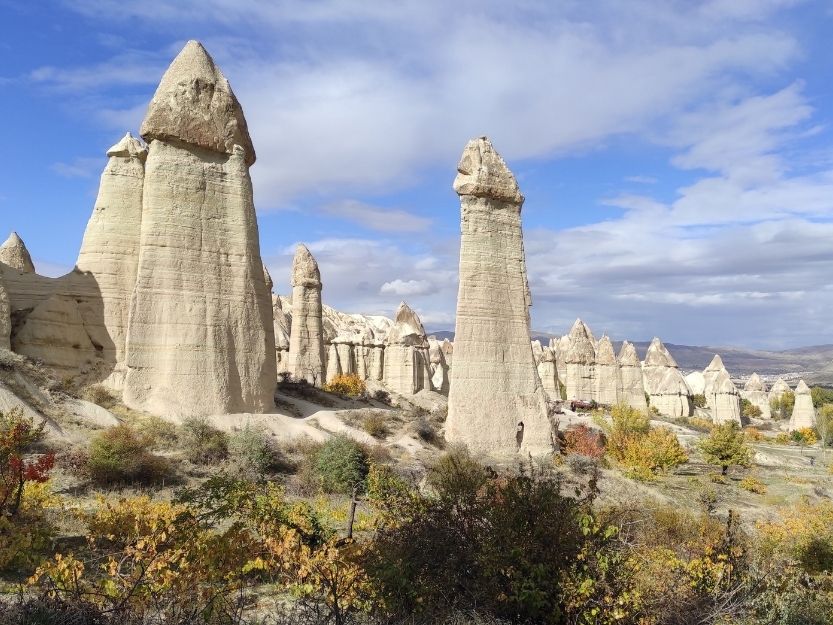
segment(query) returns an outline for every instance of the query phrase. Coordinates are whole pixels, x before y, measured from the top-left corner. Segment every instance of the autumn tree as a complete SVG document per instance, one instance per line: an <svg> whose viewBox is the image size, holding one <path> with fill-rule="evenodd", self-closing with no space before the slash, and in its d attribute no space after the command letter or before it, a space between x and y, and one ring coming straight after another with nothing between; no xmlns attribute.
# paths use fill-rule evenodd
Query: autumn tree
<svg viewBox="0 0 833 625"><path fill-rule="evenodd" d="M708 437L700 442L700 448L707 463L721 467L721 475L726 475L730 466L749 466L751 462L751 450L748 446L743 432L735 422L729 422L714 427Z"/></svg>

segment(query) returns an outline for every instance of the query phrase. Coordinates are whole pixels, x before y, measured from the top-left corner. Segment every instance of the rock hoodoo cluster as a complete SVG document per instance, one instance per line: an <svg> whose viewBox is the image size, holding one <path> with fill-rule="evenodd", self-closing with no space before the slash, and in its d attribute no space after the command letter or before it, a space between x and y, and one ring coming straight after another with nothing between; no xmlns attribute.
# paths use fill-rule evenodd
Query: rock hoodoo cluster
<svg viewBox="0 0 833 625"><path fill-rule="evenodd" d="M514 176L487 138L469 141L463 152L453 186L461 200L461 241L454 355L446 432L447 440L466 444L474 450L542 453L552 449L552 433L547 414L547 398L540 380L531 346L529 319L530 294L527 281L521 224L522 196Z"/></svg>

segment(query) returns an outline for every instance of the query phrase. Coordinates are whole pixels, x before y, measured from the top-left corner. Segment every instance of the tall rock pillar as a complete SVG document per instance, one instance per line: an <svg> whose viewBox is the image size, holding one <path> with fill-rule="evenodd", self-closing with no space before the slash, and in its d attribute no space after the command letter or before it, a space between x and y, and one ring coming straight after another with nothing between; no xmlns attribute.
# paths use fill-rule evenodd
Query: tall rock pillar
<svg viewBox="0 0 833 625"><path fill-rule="evenodd" d="M130 300L136 280L142 215L142 199L144 180L144 166L148 149L128 132L119 142L107 151L108 162L101 176L99 190L92 215L87 225L74 273L70 275L78 302L78 309L93 343L99 347L101 357L109 370L105 372L104 384L117 391L123 388L126 371L126 358L125 349Z"/></svg>
<svg viewBox="0 0 833 625"><path fill-rule="evenodd" d="M165 73L142 123L141 133L149 145L143 191L143 210L136 285L132 296L127 341L127 372L124 397L129 406L172 418L239 412L261 412L272 408L276 381L275 348L271 301L264 277L249 169L256 159L241 107L224 76L200 43L190 40Z"/></svg>
<svg viewBox="0 0 833 625"><path fill-rule="evenodd" d="M306 379L311 385L322 386L325 382L325 358L322 319L322 301L321 296L322 284L317 263L306 246L300 243L296 249L292 269L291 283L293 287L291 329L289 339L289 372L295 380Z"/></svg>
<svg viewBox="0 0 833 625"><path fill-rule="evenodd" d="M401 302L396 312L394 323L387 337L384 355L384 382L392 390L403 395L412 395L423 389L431 389L429 345L422 323L418 316L405 302Z"/></svg>
<svg viewBox="0 0 833 625"><path fill-rule="evenodd" d="M552 433L547 414L547 398L538 375L532 350L529 323L530 297L527 280L521 223L522 196L514 176L486 137L469 141L463 153L453 185L461 200L461 233L460 264L453 365L451 372L446 438L482 452L515 452L546 453L552 449Z"/></svg>

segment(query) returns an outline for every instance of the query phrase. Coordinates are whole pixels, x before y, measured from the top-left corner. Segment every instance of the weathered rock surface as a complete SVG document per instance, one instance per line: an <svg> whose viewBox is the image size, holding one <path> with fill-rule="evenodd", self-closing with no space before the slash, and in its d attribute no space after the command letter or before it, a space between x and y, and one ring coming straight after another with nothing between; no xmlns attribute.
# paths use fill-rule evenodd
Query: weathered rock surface
<svg viewBox="0 0 833 625"><path fill-rule="evenodd" d="M273 407L276 367L272 304L264 278L248 165L255 160L242 112L225 78L199 43L190 42L164 75L141 128L149 147L143 192L143 212L136 286L133 293L127 341L127 371L124 399L129 406L173 418L227 413L262 412Z"/></svg>
<svg viewBox="0 0 833 625"><path fill-rule="evenodd" d="M779 377L773 384L768 394L768 396L770 401L776 400L780 400L784 394L793 391L790 387L783 379Z"/></svg>
<svg viewBox="0 0 833 625"><path fill-rule="evenodd" d="M550 401L557 401L561 399L560 391L555 359L555 353L550 347L543 348L537 367L538 372L542 385L547 396Z"/></svg>
<svg viewBox="0 0 833 625"><path fill-rule="evenodd" d="M453 187L461 199L461 246L454 354L446 431L447 441L466 444L475 451L546 453L552 449L552 431L547 415L547 399L538 375L532 351L529 323L530 296L527 282L521 223L522 196L514 177L486 137L468 142L459 164Z"/></svg>
<svg viewBox="0 0 833 625"><path fill-rule="evenodd" d="M720 369L711 381L709 389L711 394L707 395L711 409L713 421L719 423L734 422L741 425L741 407L740 394L732 381L728 372L725 368Z"/></svg>
<svg viewBox="0 0 833 625"><path fill-rule="evenodd" d="M325 381L325 356L321 294L322 284L319 269L316 261L306 246L300 243L297 247L293 262L291 282L293 288L292 303L292 316L289 353L289 370L294 379L304 379L315 386L322 386Z"/></svg>
<svg viewBox="0 0 833 625"><path fill-rule="evenodd" d="M423 389L431 390L431 375L429 365L428 341L422 324L417 314L405 302L401 302L396 312L393 325L388 335L385 348L384 367L384 382L392 390L403 395L412 395Z"/></svg>
<svg viewBox="0 0 833 625"><path fill-rule="evenodd" d="M597 344L595 352L595 367L596 401L601 405L613 406L619 403L620 371L612 343L607 335L603 335Z"/></svg>
<svg viewBox="0 0 833 625"><path fill-rule="evenodd" d="M97 351L90 340L77 304L74 298L56 294L39 304L27 317L13 338L12 345L13 351L31 358L49 363L53 368L71 372L87 371L97 360Z"/></svg>
<svg viewBox="0 0 833 625"><path fill-rule="evenodd" d="M685 380L693 396L694 395L705 395L705 379L702 371L695 371L685 375Z"/></svg>
<svg viewBox="0 0 833 625"><path fill-rule="evenodd" d="M725 370L725 367L721 357L716 354L710 363L703 372L704 388L703 392L706 398L706 407L711 408L712 397L714 393L713 388L714 382L721 371Z"/></svg>
<svg viewBox="0 0 833 625"><path fill-rule="evenodd" d="M10 337L11 335L11 310L8 295L2 277L0 277L0 349L11 349Z"/></svg>
<svg viewBox="0 0 833 625"><path fill-rule="evenodd" d="M438 392L447 395L449 390L449 366L446 360L443 344L438 341L434 336L428 337L430 366L431 370L431 387Z"/></svg>
<svg viewBox="0 0 833 625"><path fill-rule="evenodd" d="M579 400L586 401L597 400L597 391L595 369L595 347L591 332L587 326L581 319L577 319L568 334L568 345L564 356L565 368L565 381L567 400Z"/></svg>
<svg viewBox="0 0 833 625"><path fill-rule="evenodd" d="M812 428L816 426L816 417L812 399L811 390L802 378L797 386L795 390L795 403L788 427L790 432L806 428Z"/></svg>
<svg viewBox="0 0 833 625"><path fill-rule="evenodd" d="M649 395L650 406L657 409L661 414L672 417L691 416L693 409L691 393L675 361L659 338L655 337L649 346L643 365L643 375L645 390Z"/></svg>
<svg viewBox="0 0 833 625"><path fill-rule="evenodd" d="M284 311L282 299L279 295L273 294L272 297L273 319L273 324L275 339L277 374L289 373L289 349L290 343L289 339L291 324L291 316Z"/></svg>
<svg viewBox="0 0 833 625"><path fill-rule="evenodd" d="M745 383L744 388L741 392L741 397L746 399L754 406L758 407L761 412L761 418L767 419L771 419L771 409L767 392L763 381L757 373L753 373Z"/></svg>
<svg viewBox="0 0 833 625"><path fill-rule="evenodd" d="M0 261L12 268L23 272L32 273L36 271L30 255L23 241L16 232L12 232L6 240L0 247Z"/></svg>
<svg viewBox="0 0 833 625"><path fill-rule="evenodd" d="M645 396L645 388L642 367L635 346L627 341L623 341L618 357L620 379L619 402L640 410L647 410L647 402Z"/></svg>
<svg viewBox="0 0 833 625"><path fill-rule="evenodd" d="M145 162L147 150L144 144L127 133L121 140L107 151L108 162L101 176L99 190L93 211L86 229L74 272L66 277L77 300L80 313L93 344L99 347L99 354L105 367L103 383L117 392L123 388L126 371L126 341L130 299L136 279L139 251Z"/></svg>
<svg viewBox="0 0 833 625"><path fill-rule="evenodd" d="M148 141L155 139L175 143L184 143L218 153L229 155L234 154L236 145L242 148L244 163L251 167L256 157L242 109L227 80L199 41L190 40L165 73L154 95L140 129L140 134Z"/></svg>

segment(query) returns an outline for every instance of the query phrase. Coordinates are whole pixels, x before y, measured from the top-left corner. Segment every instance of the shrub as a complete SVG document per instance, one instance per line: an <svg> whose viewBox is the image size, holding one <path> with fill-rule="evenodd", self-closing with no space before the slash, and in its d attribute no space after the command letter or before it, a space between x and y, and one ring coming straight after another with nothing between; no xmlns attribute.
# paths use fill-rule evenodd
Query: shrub
<svg viewBox="0 0 833 625"><path fill-rule="evenodd" d="M721 474L726 475L730 466L748 466L751 462L751 451L746 442L744 433L735 422L728 422L714 427L708 437L700 442L700 448L707 463L721 467Z"/></svg>
<svg viewBox="0 0 833 625"><path fill-rule="evenodd" d="M567 453L576 454L593 458L601 458L605 453L605 439L602 433L583 424L568 430L564 433L564 449Z"/></svg>
<svg viewBox="0 0 833 625"><path fill-rule="evenodd" d="M104 431L93 438L89 445L86 472L91 480L100 485L137 482L150 483L161 481L170 476L170 467L166 460L150 453L151 440L128 425L122 424Z"/></svg>
<svg viewBox="0 0 833 625"><path fill-rule="evenodd" d="M414 422L413 427L414 431L419 438L426 443L441 448L444 446L444 441L438 434L433 424L423 416L418 416Z"/></svg>
<svg viewBox="0 0 833 625"><path fill-rule="evenodd" d="M747 427L743 430L747 439L751 442L758 442L762 440L763 436L760 431L756 428L752 427Z"/></svg>
<svg viewBox="0 0 833 625"><path fill-rule="evenodd" d="M228 455L228 435L210 424L205 418L189 418L182 423L182 446L188 460L195 464L211 464L224 460Z"/></svg>
<svg viewBox="0 0 833 625"><path fill-rule="evenodd" d="M390 406L391 401L391 397L389 392L382 389L377 389L374 393L372 398L379 402Z"/></svg>
<svg viewBox="0 0 833 625"><path fill-rule="evenodd" d="M786 419L790 417L794 407L795 399L795 395L793 391L787 391L778 398L773 399L770 403L771 411L774 418Z"/></svg>
<svg viewBox="0 0 833 625"><path fill-rule="evenodd" d="M374 411L367 415L366 415L362 422L362 429L375 438L384 439L390 432L388 415L383 412Z"/></svg>
<svg viewBox="0 0 833 625"><path fill-rule="evenodd" d="M706 408L706 398L704 394L696 394L692 396L693 406L699 408Z"/></svg>
<svg viewBox="0 0 833 625"><path fill-rule="evenodd" d="M819 386L813 386L811 389L811 395L814 407L819 408L825 404L833 404L833 389Z"/></svg>
<svg viewBox="0 0 833 625"><path fill-rule="evenodd" d="M786 445L790 443L790 437L787 433L781 432L776 435L774 440L776 444Z"/></svg>
<svg viewBox="0 0 833 625"><path fill-rule="evenodd" d="M367 392L366 383L356 374L338 374L331 381L324 385L324 390L328 392L335 393L352 397L364 396Z"/></svg>
<svg viewBox="0 0 833 625"><path fill-rule="evenodd" d="M741 414L746 417L753 418L757 418L761 417L762 413L761 409L746 398L741 398Z"/></svg>
<svg viewBox="0 0 833 625"><path fill-rule="evenodd" d="M800 444L813 445L818 442L818 435L815 429L811 427L806 428L802 428L796 431L792 432L792 437L794 441Z"/></svg>
<svg viewBox="0 0 833 625"><path fill-rule="evenodd" d="M286 462L282 462L277 447L265 430L246 425L242 430L234 433L229 439L228 448L230 458L233 465L234 473L250 480L258 480L270 472L279 468L288 466Z"/></svg>
<svg viewBox="0 0 833 625"><path fill-rule="evenodd" d="M688 462L688 455L680 444L675 434L668 428L652 428L646 435L632 435L627 438L620 461L628 468L631 475L639 479L648 479L652 476L661 473L665 473L675 467Z"/></svg>
<svg viewBox="0 0 833 625"><path fill-rule="evenodd" d="M81 399L85 400L98 405L106 409L110 408L117 403L117 399L105 387L98 385L93 385L84 388L81 394Z"/></svg>
<svg viewBox="0 0 833 625"><path fill-rule="evenodd" d="M746 476L739 483L740 488L756 494L766 494L767 490L766 486L762 482L751 476Z"/></svg>
<svg viewBox="0 0 833 625"><path fill-rule="evenodd" d="M368 453L357 442L345 435L335 435L325 442L317 452L315 459L315 472L321 487L325 492L334 493L350 494L356 489L362 492L369 467Z"/></svg>
<svg viewBox="0 0 833 625"><path fill-rule="evenodd" d="M820 439L825 447L833 446L833 404L824 404L819 410L817 416L817 429Z"/></svg>
<svg viewBox="0 0 833 625"><path fill-rule="evenodd" d="M148 438L153 449L164 450L177 449L179 438L178 428L175 424L160 417L153 415L145 417L139 421L136 427L139 433Z"/></svg>
<svg viewBox="0 0 833 625"><path fill-rule="evenodd" d="M619 404L611 409L611 423L606 432L608 436L607 447L614 459L621 460L624 456L626 448L632 438L646 434L650 431L650 420L648 416L639 410L623 404Z"/></svg>

